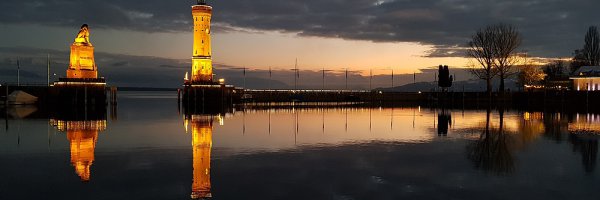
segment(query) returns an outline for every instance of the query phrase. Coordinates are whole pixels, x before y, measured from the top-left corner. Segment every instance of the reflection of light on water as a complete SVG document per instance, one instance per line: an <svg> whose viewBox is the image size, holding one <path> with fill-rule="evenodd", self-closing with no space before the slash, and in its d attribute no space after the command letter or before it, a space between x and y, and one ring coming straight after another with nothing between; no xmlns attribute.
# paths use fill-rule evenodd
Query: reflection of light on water
<svg viewBox="0 0 600 200"><path fill-rule="evenodd" d="M192 137L193 163L193 178L191 198L195 199L202 198L211 197L210 167L212 141L213 117L211 116L192 115L186 118L185 123L191 125ZM215 117L222 123L222 117L220 116Z"/></svg>
<svg viewBox="0 0 600 200"><path fill-rule="evenodd" d="M569 131L573 133L585 133L600 134L600 115L596 114L586 114L582 115L578 113L575 117L575 121L571 123L569 123L568 128Z"/></svg>
<svg viewBox="0 0 600 200"><path fill-rule="evenodd" d="M219 123L219 125L223 126L224 124L224 119L222 115L218 115L217 118L217 119Z"/></svg>
<svg viewBox="0 0 600 200"><path fill-rule="evenodd" d="M70 143L71 163L75 169L76 173L80 177L82 181L89 181L91 175L90 168L95 159L95 146L97 142L98 132L106 130L107 120L75 121L68 121L51 119L49 123L60 131L67 131L67 137Z"/></svg>

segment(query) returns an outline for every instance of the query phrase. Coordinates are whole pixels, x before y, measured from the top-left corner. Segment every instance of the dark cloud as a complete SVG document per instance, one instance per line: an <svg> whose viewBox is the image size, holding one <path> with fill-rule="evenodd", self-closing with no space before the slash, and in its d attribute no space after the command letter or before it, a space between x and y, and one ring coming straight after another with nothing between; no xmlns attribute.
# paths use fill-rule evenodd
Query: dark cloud
<svg viewBox="0 0 600 200"><path fill-rule="evenodd" d="M560 56L569 56L572 50L581 46L587 26L597 24L599 1L589 0L575 0L571 1L553 0L542 1L534 0L507 0L491 1L469 0L316 0L294 1L261 0L210 1L215 10L213 19L216 31L242 31L253 30L289 32L304 36L312 36L381 42L413 42L436 45L437 49L428 56L462 56L451 48L464 45L475 30L489 24L501 22L517 25L525 37L523 49L539 56L549 57ZM191 30L190 7L193 1L180 1L142 0L124 1L111 0L101 1L86 1L64 0L34 1L6 0L0 2L0 23L9 24L38 24L76 28L83 23L89 23L96 28L122 29L149 32L181 32Z"/></svg>

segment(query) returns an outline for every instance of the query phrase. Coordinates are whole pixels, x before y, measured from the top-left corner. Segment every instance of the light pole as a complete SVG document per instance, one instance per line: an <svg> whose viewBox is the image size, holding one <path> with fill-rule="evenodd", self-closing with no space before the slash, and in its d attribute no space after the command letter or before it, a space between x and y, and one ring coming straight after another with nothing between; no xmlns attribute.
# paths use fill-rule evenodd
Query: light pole
<svg viewBox="0 0 600 200"><path fill-rule="evenodd" d="M17 86L20 86L20 62L18 57L17 59L17 64L16 62L17 66Z"/></svg>
<svg viewBox="0 0 600 200"><path fill-rule="evenodd" d="M345 90L348 90L348 68L345 68Z"/></svg>
<svg viewBox="0 0 600 200"><path fill-rule="evenodd" d="M231 68L234 69L238 69L242 70L243 76L243 87L245 91L246 88L246 70L250 68L244 67L240 67L242 68Z"/></svg>
<svg viewBox="0 0 600 200"><path fill-rule="evenodd" d="M47 86L50 86L50 54L48 54L47 57Z"/></svg>
<svg viewBox="0 0 600 200"><path fill-rule="evenodd" d="M325 73L328 71L332 71L330 70L325 70L325 69L323 66L322 73L322 89L324 92L325 88Z"/></svg>
<svg viewBox="0 0 600 200"><path fill-rule="evenodd" d="M372 73L372 69L370 69L370 74L369 85L369 89L371 92L372 88L372 77L373 79Z"/></svg>
<svg viewBox="0 0 600 200"><path fill-rule="evenodd" d="M391 72L391 86L393 89L394 85L394 70L392 67Z"/></svg>
<svg viewBox="0 0 600 200"><path fill-rule="evenodd" d="M416 72L413 72L413 85L416 84Z"/></svg>
<svg viewBox="0 0 600 200"><path fill-rule="evenodd" d="M297 89L297 84L299 76L299 70L297 64L298 66L298 59L296 58L294 69L290 69L293 71L294 71L294 91L298 90Z"/></svg>

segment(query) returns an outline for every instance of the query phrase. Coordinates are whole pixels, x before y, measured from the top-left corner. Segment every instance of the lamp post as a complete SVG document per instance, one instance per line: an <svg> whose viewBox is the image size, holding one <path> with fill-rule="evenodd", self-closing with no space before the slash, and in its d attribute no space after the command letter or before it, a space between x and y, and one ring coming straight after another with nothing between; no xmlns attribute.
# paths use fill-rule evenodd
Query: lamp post
<svg viewBox="0 0 600 200"><path fill-rule="evenodd" d="M17 59L17 63L16 61L17 67L17 86L20 86L20 62L18 57Z"/></svg>
<svg viewBox="0 0 600 200"><path fill-rule="evenodd" d="M48 54L47 57L47 86L50 86L50 54Z"/></svg>
<svg viewBox="0 0 600 200"><path fill-rule="evenodd" d="M323 68L322 71L322 89L324 92L325 88L325 73L328 71L332 71L330 70L325 70L325 68Z"/></svg>
<svg viewBox="0 0 600 200"><path fill-rule="evenodd" d="M298 90L297 89L297 84L299 76L298 61L297 57L296 59L294 69L290 69L293 71L294 71L294 91Z"/></svg>
<svg viewBox="0 0 600 200"><path fill-rule="evenodd" d="M348 68L345 68L345 90L348 90Z"/></svg>
<svg viewBox="0 0 600 200"><path fill-rule="evenodd" d="M393 89L394 86L394 70L392 67L391 72L392 70L391 79L391 83Z"/></svg>
<svg viewBox="0 0 600 200"><path fill-rule="evenodd" d="M369 91L373 90L372 89L372 78L373 78L372 74L373 70L371 69L370 68L370 72L369 77L370 75L369 84Z"/></svg>

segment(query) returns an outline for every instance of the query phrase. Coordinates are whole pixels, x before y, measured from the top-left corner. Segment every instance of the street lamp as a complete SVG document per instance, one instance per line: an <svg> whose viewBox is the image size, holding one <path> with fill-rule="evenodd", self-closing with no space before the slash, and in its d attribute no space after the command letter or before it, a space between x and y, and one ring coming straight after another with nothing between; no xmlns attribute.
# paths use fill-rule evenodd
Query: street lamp
<svg viewBox="0 0 600 200"><path fill-rule="evenodd" d="M325 89L325 73L328 71L333 71L331 70L325 70L325 68L323 68L322 71L322 88L323 92Z"/></svg>

